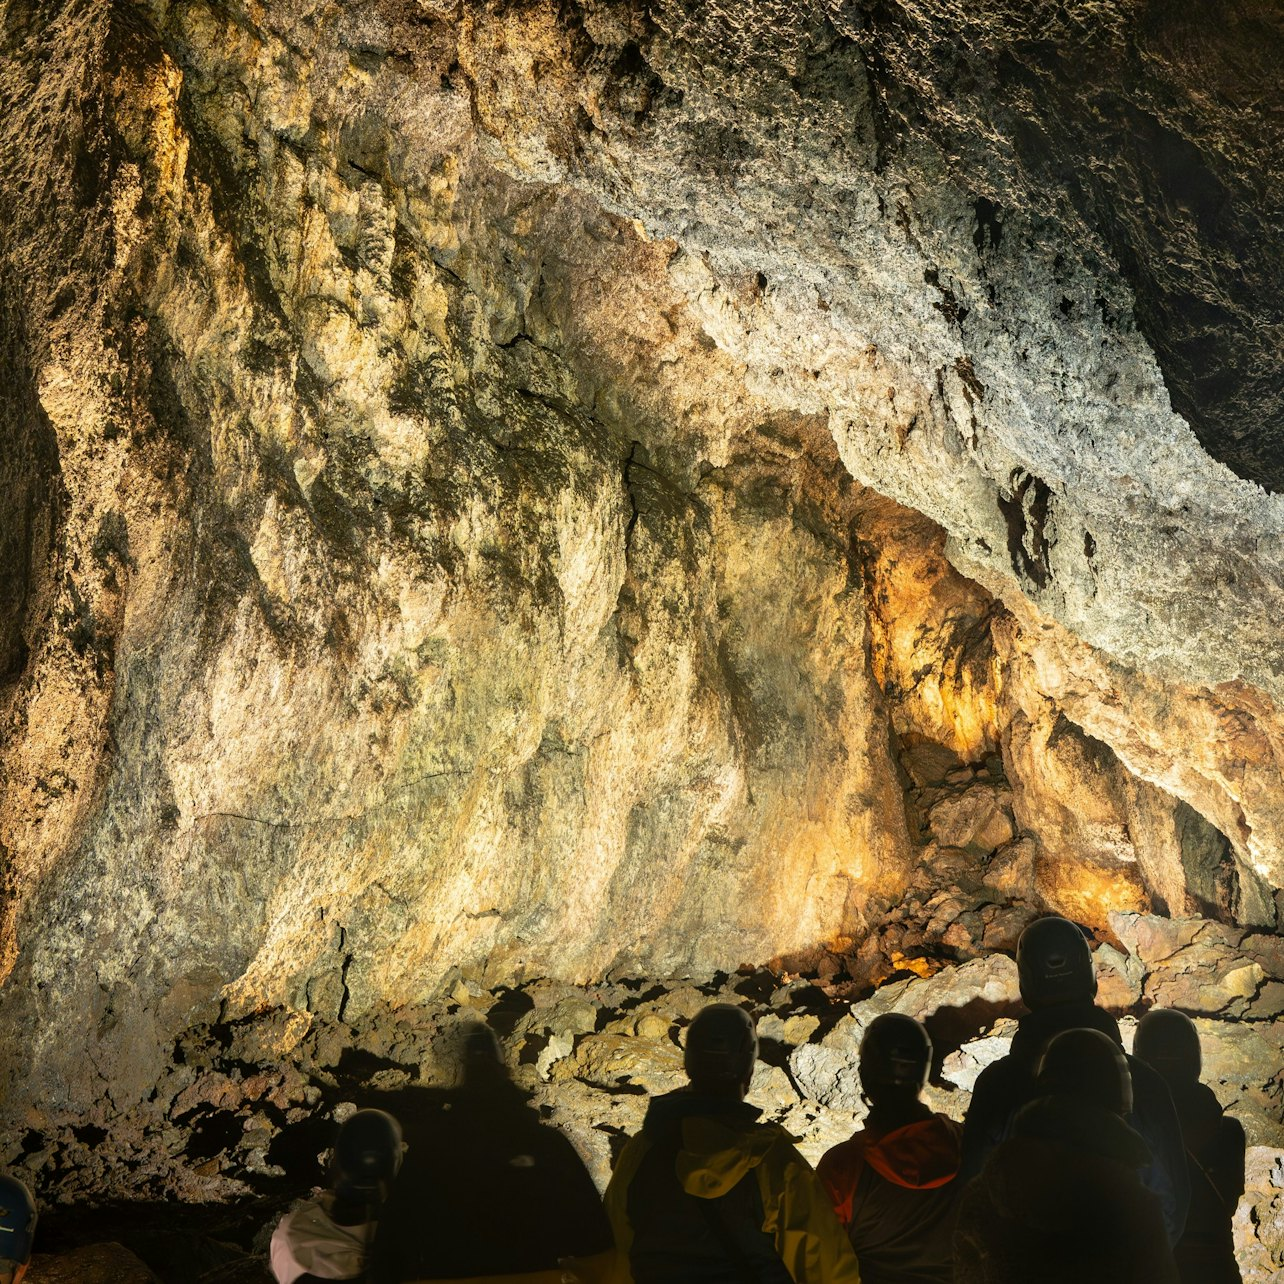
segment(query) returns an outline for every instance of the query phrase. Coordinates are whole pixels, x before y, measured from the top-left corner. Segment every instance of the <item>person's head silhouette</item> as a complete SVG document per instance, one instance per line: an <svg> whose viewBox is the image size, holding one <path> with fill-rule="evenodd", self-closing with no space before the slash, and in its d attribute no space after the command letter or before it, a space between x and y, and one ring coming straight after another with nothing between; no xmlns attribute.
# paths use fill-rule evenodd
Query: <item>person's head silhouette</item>
<svg viewBox="0 0 1284 1284"><path fill-rule="evenodd" d="M402 1162L404 1147L400 1125L392 1115L378 1109L363 1109L354 1113L341 1125L333 1151L331 1170L333 1188L337 1200L354 1205L376 1206L384 1203Z"/></svg>
<svg viewBox="0 0 1284 1284"><path fill-rule="evenodd" d="M1183 1013L1170 1009L1152 1009L1139 1022L1133 1049L1134 1055L1157 1071L1170 1088L1194 1084L1199 1081L1202 1065L1202 1055L1198 1032L1190 1018Z"/></svg>
<svg viewBox="0 0 1284 1284"><path fill-rule="evenodd" d="M707 1006L696 1015L688 1029L684 1052L684 1067L695 1092L705 1095L745 1097L751 1081L757 1054L757 1039L753 1020L745 1010L732 1004L718 1003Z"/></svg>
<svg viewBox="0 0 1284 1284"><path fill-rule="evenodd" d="M862 1092L871 1107L871 1119L881 1117L886 1125L892 1126L921 1112L919 1097L927 1082L932 1060L932 1043L925 1027L915 1019L902 1014L887 1013L874 1018L864 1033L857 1056Z"/></svg>
<svg viewBox="0 0 1284 1284"><path fill-rule="evenodd" d="M1108 1036L1095 1029L1076 1028L1059 1033L1050 1040L1040 1060L1036 1076L1036 1087L1043 1096L1070 1096L1122 1117L1131 1114L1133 1104L1132 1081L1127 1061L1122 1051Z"/></svg>
<svg viewBox="0 0 1284 1284"><path fill-rule="evenodd" d="M1021 996L1027 1007L1034 1011L1066 1003L1091 1003L1097 992L1095 970L1087 940L1080 928L1065 918L1052 916L1034 921L1026 927L1018 941L1017 960Z"/></svg>

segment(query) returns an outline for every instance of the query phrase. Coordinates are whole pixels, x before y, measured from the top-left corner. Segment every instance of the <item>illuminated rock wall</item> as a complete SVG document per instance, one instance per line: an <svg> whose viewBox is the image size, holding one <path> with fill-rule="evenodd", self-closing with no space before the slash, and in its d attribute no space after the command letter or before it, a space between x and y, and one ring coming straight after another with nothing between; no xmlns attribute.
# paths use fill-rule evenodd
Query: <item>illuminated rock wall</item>
<svg viewBox="0 0 1284 1284"><path fill-rule="evenodd" d="M10 1122L39 1131L93 1105L113 1127L172 1128L154 1094L181 1034L270 1009L275 1046L467 983L701 973L769 960L866 981L1010 946L1023 915L1051 905L1110 935L1109 911L1159 909L1270 928L1284 864L1279 758L1280 503L1211 458L1176 414L1125 281L1081 214L1065 218L969 189L922 118L890 114L877 76L879 27L791 5L711 6L703 18L668 4L62 5L0 4L0 352L10 376L0 387L0 681L6 1064ZM996 894L952 919L926 896L906 910L913 879L952 886L953 870Z"/></svg>

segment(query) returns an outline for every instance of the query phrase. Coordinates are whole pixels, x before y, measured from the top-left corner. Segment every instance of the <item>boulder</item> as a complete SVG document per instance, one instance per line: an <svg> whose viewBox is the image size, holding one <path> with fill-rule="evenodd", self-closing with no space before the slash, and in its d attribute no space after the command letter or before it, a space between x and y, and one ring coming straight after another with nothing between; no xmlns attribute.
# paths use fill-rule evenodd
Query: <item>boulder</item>
<svg viewBox="0 0 1284 1284"><path fill-rule="evenodd" d="M1259 963L1222 947L1198 944L1187 947L1164 961L1162 966L1149 974L1144 985L1145 996L1158 1006L1173 1007L1192 1013L1225 1014L1237 1018L1246 1012L1265 980L1265 973Z"/></svg>
<svg viewBox="0 0 1284 1284"><path fill-rule="evenodd" d="M1284 1106L1284 1021L1248 1022L1195 1018L1203 1054L1202 1080L1212 1088L1225 1108L1244 1124L1250 1145L1281 1146L1280 1121Z"/></svg>
<svg viewBox="0 0 1284 1284"><path fill-rule="evenodd" d="M983 865L984 884L1008 898L1021 898L1030 899L1034 896L1037 845L1031 837L1023 836L997 849Z"/></svg>
<svg viewBox="0 0 1284 1284"><path fill-rule="evenodd" d="M1130 953L1137 955L1145 966L1150 967L1170 957L1193 942L1203 926L1203 920L1173 919L1151 914L1114 912L1109 915L1109 923L1112 931Z"/></svg>
<svg viewBox="0 0 1284 1284"><path fill-rule="evenodd" d="M1002 1018L988 1032L977 1038L970 1040L945 1057L941 1077L956 1088L970 1093L981 1072L989 1065L1007 1055L1017 1027L1017 1021L1012 1018Z"/></svg>
<svg viewBox="0 0 1284 1284"><path fill-rule="evenodd" d="M1250 1146L1246 1156L1246 1191L1233 1220L1236 1254L1245 1281L1277 1281L1284 1276L1284 1150L1268 1146Z"/></svg>
<svg viewBox="0 0 1284 1284"><path fill-rule="evenodd" d="M609 1091L634 1093L644 1091L651 1095L658 1095L678 1088L685 1082L681 1050L667 1040L648 1040L608 1034L583 1037L572 1055L556 1062L550 1069L550 1079L555 1082L576 1078Z"/></svg>
<svg viewBox="0 0 1284 1284"><path fill-rule="evenodd" d="M780 1067L766 1064L760 1061L756 1064L747 1099L751 1104L762 1107L769 1117L775 1117L791 1108L799 1102L799 1095L787 1073Z"/></svg>
<svg viewBox="0 0 1284 1284"><path fill-rule="evenodd" d="M1140 1002L1143 990L1144 970L1139 960L1133 955L1125 954L1108 944L1102 944L1093 954L1098 984L1097 1001L1099 1005L1111 1011L1118 1012L1130 1009Z"/></svg>
<svg viewBox="0 0 1284 1284"><path fill-rule="evenodd" d="M861 1029L883 1012L899 1012L924 1021L943 1009L964 1009L973 1005L1002 1009L1019 1003L1019 985L1015 961L1005 955L995 954L987 957L968 961L956 967L944 967L929 978L916 978L878 989L869 999L852 1006L851 1012ZM838 1026L825 1041L829 1044L838 1034Z"/></svg>
<svg viewBox="0 0 1284 1284"><path fill-rule="evenodd" d="M782 1018L772 1011L757 1021L757 1033L760 1040L771 1040L791 1046L798 1046L807 1042L820 1026L820 1018L811 1014L799 1014Z"/></svg>
<svg viewBox="0 0 1284 1284"><path fill-rule="evenodd" d="M1012 800L1011 791L1005 786L976 783L951 796L943 798L933 806L929 814L928 822L932 838L943 847L961 848L977 854L993 852L1016 837L1011 808Z"/></svg>
<svg viewBox="0 0 1284 1284"><path fill-rule="evenodd" d="M860 1083L854 1047L808 1044L795 1049L790 1058L790 1069L794 1081L807 1098L823 1106L857 1112L861 1110Z"/></svg>

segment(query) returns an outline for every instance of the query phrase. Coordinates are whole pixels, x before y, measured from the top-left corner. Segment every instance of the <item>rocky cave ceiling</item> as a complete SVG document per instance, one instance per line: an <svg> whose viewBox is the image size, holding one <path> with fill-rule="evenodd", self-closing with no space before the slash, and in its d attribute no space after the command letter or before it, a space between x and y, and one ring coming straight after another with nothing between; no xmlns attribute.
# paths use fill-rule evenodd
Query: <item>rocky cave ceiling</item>
<svg viewBox="0 0 1284 1284"><path fill-rule="evenodd" d="M10 1113L158 1117L186 1092L169 1061L178 1039L259 1012L276 1050L385 1006L526 978L692 974L775 960L864 983L1008 948L1023 913L1059 908L1124 949L1123 913L1208 917L1259 961L1284 882L1284 629L1281 91L1284 20L1275 4L637 2L104 3L0 1L0 780L5 989ZM1225 1000L1268 1020L1257 989Z"/></svg>

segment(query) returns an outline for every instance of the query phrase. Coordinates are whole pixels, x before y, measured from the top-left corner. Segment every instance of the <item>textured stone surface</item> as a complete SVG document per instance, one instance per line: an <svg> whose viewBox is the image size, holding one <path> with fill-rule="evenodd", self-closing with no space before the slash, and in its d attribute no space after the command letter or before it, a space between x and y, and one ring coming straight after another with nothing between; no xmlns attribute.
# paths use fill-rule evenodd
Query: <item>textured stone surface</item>
<svg viewBox="0 0 1284 1284"><path fill-rule="evenodd" d="M721 983L629 990L621 978L726 972L775 959L773 1045L759 1085L781 1117L816 1141L856 1106L849 1064L859 1016L826 1006L890 980L870 1004L921 996L964 1083L995 1047L1011 996L966 987L1042 908L1066 911L1097 931L1111 1006L1180 1001L1214 1021L1231 1083L1270 1135L1284 977L1272 935L1284 867L1280 501L1216 462L1272 485L1277 157L1267 119L1272 22L1245 0L1207 32L1151 4L1124 40L1124 6L992 5L974 15L945 4L426 3L98 5L0 2L0 627L0 833L6 1153L52 1191L224 1199L282 1177L290 1145L355 1086L389 1093L444 1076L450 1008L485 1015L522 1047L521 1073L568 1119L598 1172L676 1056L675 1033ZM1164 156L1200 156L1190 193ZM1096 95L1084 59L1114 87Z"/></svg>
<svg viewBox="0 0 1284 1284"><path fill-rule="evenodd" d="M36 1254L25 1278L35 1284L157 1284L158 1278L143 1262L119 1244L93 1245L59 1255Z"/></svg>
<svg viewBox="0 0 1284 1284"><path fill-rule="evenodd" d="M1276 492L1284 485L1280 451L1284 388L1274 345L1283 316L1273 282L1279 268L1284 147L1276 66L1284 44L1284 17L1269 0L1237 0L1232 4L1100 3L1087 10L1045 0L988 4L981 11L949 0L878 0L860 7L863 21L858 35L882 116L881 142L894 153L907 135L931 138L948 155L952 174L977 195L977 239L998 249L1009 209L1035 210L1091 253L1109 254L1133 291L1135 320L1155 351L1175 409L1192 424L1209 453ZM1068 293L1058 306L1073 321L1078 301Z"/></svg>
<svg viewBox="0 0 1284 1284"><path fill-rule="evenodd" d="M466 1006L445 999L407 1009L370 1011L341 1024L321 1017L289 1050L281 1051L279 1014L182 1032L172 1075L159 1086L157 1106L173 1123L134 1133L110 1119L142 1190L167 1172L164 1152L182 1146L185 1163L204 1170L205 1190L219 1183L234 1200L216 1227L156 1206L113 1218L130 1245L166 1281L191 1281L193 1262L209 1263L211 1278L258 1282L268 1229L286 1203L323 1176L319 1162L337 1123L359 1105L379 1105L407 1117L456 1081L460 1032L470 1023L485 1019L500 1036L511 1072L544 1117L569 1134L599 1184L605 1184L623 1139L640 1128L649 1097L681 1085L681 1043L694 1012L713 1000L741 1004L757 1018L761 1052L748 1099L792 1132L811 1161L856 1128L865 1112L856 1060L863 1031L876 1016L894 1010L925 1020L937 1054L926 1097L935 1108L961 1119L977 1074L1009 1049L1019 1008L1015 961L1001 953L959 964L943 964L929 977L906 976L852 1002L848 988L759 970L709 979L624 977L586 988L540 978L517 988L474 989ZM1279 1067L1284 1046L1284 1019L1235 1019L1233 1001L1196 1021L1204 1052L1204 1080L1246 1129L1250 1145L1248 1190L1237 1219L1237 1240L1246 1282L1265 1284L1279 1267L1278 1211L1284 1144ZM1201 966L1209 935L1227 950L1240 934L1206 922L1131 917L1116 924L1127 948L1099 945L1096 960L1138 980L1148 993ZM83 1126L50 1128L43 1153L17 1159L25 1174L38 1182L52 1170L62 1174L62 1192L82 1197L96 1188L115 1160L94 1147ZM1284 981L1283 959L1258 949L1262 938L1248 934L1235 947L1258 961L1270 984ZM1120 1025L1130 1047L1144 1001L1125 1006ZM53 1234L80 1227L82 1219L53 1209L48 1219ZM1148 963L1163 936L1176 947Z"/></svg>

